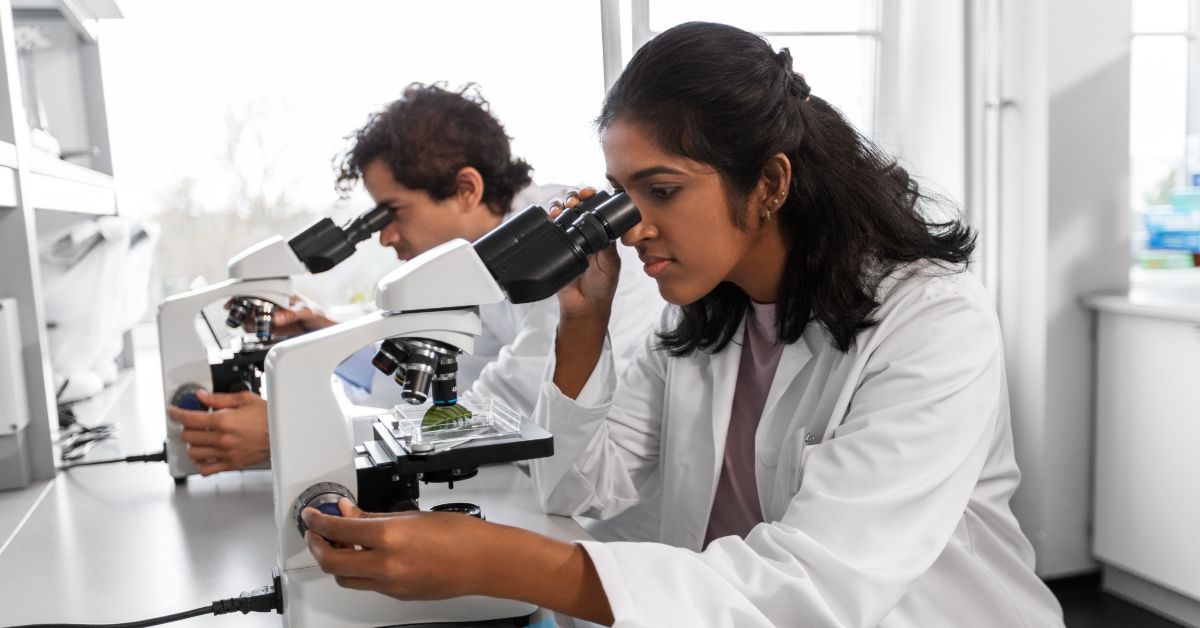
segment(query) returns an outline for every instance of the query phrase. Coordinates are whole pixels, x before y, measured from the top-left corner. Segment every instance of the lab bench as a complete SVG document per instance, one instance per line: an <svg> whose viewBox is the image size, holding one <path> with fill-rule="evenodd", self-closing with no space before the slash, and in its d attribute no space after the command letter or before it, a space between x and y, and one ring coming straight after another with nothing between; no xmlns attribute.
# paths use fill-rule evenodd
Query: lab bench
<svg viewBox="0 0 1200 628"><path fill-rule="evenodd" d="M10 519L27 504L27 517L0 555L0 625L59 622L99 623L134 621L188 610L268 584L277 557L269 470L221 474L208 478L193 478L177 489L162 465L79 468L25 491L0 494L0 521L8 532L15 526ZM513 464L481 468L479 476L448 489L441 485L423 486L422 505L461 501L479 504L490 520L515 525L564 540L590 538L572 519L541 514L528 477ZM172 625L184 627L279 628L282 618L273 614L203 616ZM533 625L573 625L570 619L542 612Z"/></svg>
<svg viewBox="0 0 1200 628"><path fill-rule="evenodd" d="M1190 626L1200 627L1200 503L1200 350L1200 285L1141 288L1118 294L1095 294L1084 301L1097 312L1096 329L1094 534L1092 551L1103 566L1103 585L1105 590Z"/></svg>
<svg viewBox="0 0 1200 628"><path fill-rule="evenodd" d="M161 462L75 468L20 490L0 492L0 626L48 622L103 623L140 620L197 608L269 584L277 553L271 471L228 472L209 477L194 476L178 487ZM421 506L463 501L479 504L488 520L514 525L563 540L590 540L590 535L570 518L543 514L534 495L531 480L520 468L507 464L480 468L479 476L456 484L452 490L441 484L422 485ZM163 430L157 363L140 353L134 378L108 414L119 426L119 439L101 444L88 458L99 459L152 451L162 446ZM280 628L282 618L273 614L206 616L173 623L181 628L223 627L236 628ZM578 625L570 619L540 610L533 627Z"/></svg>

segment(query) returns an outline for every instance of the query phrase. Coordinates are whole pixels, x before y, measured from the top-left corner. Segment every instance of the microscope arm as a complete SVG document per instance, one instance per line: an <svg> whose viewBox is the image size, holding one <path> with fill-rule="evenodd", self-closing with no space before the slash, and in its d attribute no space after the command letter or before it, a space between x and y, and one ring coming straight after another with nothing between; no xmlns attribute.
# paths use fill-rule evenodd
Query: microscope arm
<svg viewBox="0 0 1200 628"><path fill-rule="evenodd" d="M382 338L412 336L434 339L454 346L465 352L473 351L474 339L481 331L478 309L469 308L396 314L376 312L339 325L280 343L267 354L265 387L271 401L268 405L271 448L271 465L274 470L276 519L281 542L279 564L289 569L311 566L316 564L297 532L291 510L295 499L308 487L319 482L336 482L356 493L358 489L353 454L354 446L350 424L344 417L331 387L330 375L339 363L355 351Z"/></svg>
<svg viewBox="0 0 1200 628"><path fill-rule="evenodd" d="M247 280L233 279L170 297L163 301L159 308L158 322L165 408L179 388L186 384L197 384L208 390L213 390L212 372L205 345L196 329L196 316L205 306L236 296L253 297L285 305L293 292L292 279L286 278ZM183 427L167 419L167 453L171 475L178 479L197 472L187 455L187 447L178 436ZM221 325L224 321L209 321L214 325Z"/></svg>

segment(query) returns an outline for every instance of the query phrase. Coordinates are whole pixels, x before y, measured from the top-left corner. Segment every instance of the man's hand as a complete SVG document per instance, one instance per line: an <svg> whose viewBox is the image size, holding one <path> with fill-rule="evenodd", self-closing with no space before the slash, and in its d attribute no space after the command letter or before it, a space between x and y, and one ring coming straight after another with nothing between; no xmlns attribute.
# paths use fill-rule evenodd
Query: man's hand
<svg viewBox="0 0 1200 628"><path fill-rule="evenodd" d="M242 469L267 461L270 455L266 400L251 392L227 393L212 393L196 391L198 400L213 410L212 412L187 410L174 406L168 406L167 411L172 420L184 426L181 438L188 446L188 455L202 475L206 476L223 471Z"/></svg>
<svg viewBox="0 0 1200 628"><path fill-rule="evenodd" d="M321 309L306 302L297 295L290 295L288 306L276 305L272 313L272 332L275 336L284 337L290 337L325 328L336 324L336 322L326 317ZM255 322L253 317L248 316L242 325L244 331L249 332L255 331ZM227 310L232 300L224 305Z"/></svg>
<svg viewBox="0 0 1200 628"><path fill-rule="evenodd" d="M337 323L325 316L321 309L307 303L294 294L289 299L289 307L277 307L273 312L272 325L275 334L286 336L292 336L329 327Z"/></svg>

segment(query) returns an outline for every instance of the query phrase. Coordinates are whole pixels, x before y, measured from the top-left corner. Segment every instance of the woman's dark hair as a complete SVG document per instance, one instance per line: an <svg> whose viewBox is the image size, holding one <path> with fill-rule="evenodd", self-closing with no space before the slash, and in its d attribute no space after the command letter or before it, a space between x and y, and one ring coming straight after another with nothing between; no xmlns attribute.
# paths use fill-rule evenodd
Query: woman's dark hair
<svg viewBox="0 0 1200 628"><path fill-rule="evenodd" d="M371 115L363 127L348 137L350 147L334 161L337 172L336 188L345 197L362 177L364 168L377 158L386 162L395 180L409 189L426 191L434 200L444 200L454 195L457 189L456 176L461 168L470 166L478 170L484 182L483 202L496 214L503 215L510 211L513 195L531 183L531 166L523 160L512 158L509 138L502 124L490 113L488 103L478 93L476 86L468 85L457 91L446 90L442 83L428 85L414 83L405 88L401 98L391 103L382 111Z"/></svg>
<svg viewBox="0 0 1200 628"><path fill-rule="evenodd" d="M964 270L974 247L974 233L959 221L935 222L924 216L918 204L928 200L905 170L854 129L838 110L811 92L803 76L793 71L788 49L775 53L763 38L730 26L695 22L672 27L647 43L636 53L606 97L597 125L603 130L620 118L649 130L663 149L715 167L729 198L734 226L745 229L747 199L759 181L770 158L782 152L791 162L792 175L786 200L775 214L789 249L777 304L778 338L786 344L798 341L811 320L823 325L840 351L849 351L858 332L874 325L878 281L904 263L927 259L950 269ZM697 301L684 306L677 326L660 334L661 345L673 356L688 355L697 349L718 352L731 342L751 304L748 296L734 284L725 281Z"/></svg>

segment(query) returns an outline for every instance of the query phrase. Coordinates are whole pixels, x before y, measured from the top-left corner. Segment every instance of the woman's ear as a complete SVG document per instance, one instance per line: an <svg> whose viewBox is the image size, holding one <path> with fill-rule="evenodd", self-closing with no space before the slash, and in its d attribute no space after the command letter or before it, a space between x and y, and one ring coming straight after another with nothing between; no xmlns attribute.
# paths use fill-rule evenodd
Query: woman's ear
<svg viewBox="0 0 1200 628"><path fill-rule="evenodd" d="M464 208L473 209L481 202L484 192L484 183L481 175L478 170L470 166L465 166L456 173L456 187L455 198L461 203Z"/></svg>
<svg viewBox="0 0 1200 628"><path fill-rule="evenodd" d="M763 169L760 179L760 183L756 192L757 200L764 209L769 209L773 212L782 206L788 195L792 173L790 160L784 153L778 153L769 158Z"/></svg>

